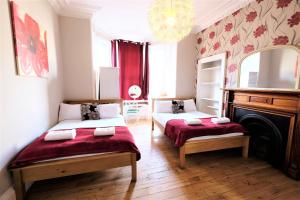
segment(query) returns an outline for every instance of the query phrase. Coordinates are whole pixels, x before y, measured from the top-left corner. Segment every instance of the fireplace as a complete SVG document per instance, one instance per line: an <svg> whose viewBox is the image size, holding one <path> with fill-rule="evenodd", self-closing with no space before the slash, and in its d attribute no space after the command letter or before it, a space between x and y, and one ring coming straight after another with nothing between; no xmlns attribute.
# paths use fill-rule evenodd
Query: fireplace
<svg viewBox="0 0 300 200"><path fill-rule="evenodd" d="M237 122L241 124L249 131L248 134L251 135L249 150L250 155L253 155L257 157L266 161L272 165L277 168L283 169L284 165L287 142L290 122L290 118L289 117L266 113L260 111L256 111L243 108L235 108L233 121Z"/></svg>
<svg viewBox="0 0 300 200"><path fill-rule="evenodd" d="M226 116L230 117L233 121L240 123L247 129L250 136L249 154L266 161L276 168L281 170L292 178L299 179L300 177L300 91L251 90L241 89L230 89L225 90L224 101Z"/></svg>

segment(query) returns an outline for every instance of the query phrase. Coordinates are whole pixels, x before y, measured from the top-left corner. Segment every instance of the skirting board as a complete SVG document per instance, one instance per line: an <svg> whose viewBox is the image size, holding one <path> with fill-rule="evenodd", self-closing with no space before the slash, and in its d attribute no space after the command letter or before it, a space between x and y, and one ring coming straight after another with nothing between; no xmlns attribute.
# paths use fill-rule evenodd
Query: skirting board
<svg viewBox="0 0 300 200"><path fill-rule="evenodd" d="M15 192L13 188L14 187L9 187L6 191L1 197L0 195L0 200L15 200L16 198Z"/></svg>

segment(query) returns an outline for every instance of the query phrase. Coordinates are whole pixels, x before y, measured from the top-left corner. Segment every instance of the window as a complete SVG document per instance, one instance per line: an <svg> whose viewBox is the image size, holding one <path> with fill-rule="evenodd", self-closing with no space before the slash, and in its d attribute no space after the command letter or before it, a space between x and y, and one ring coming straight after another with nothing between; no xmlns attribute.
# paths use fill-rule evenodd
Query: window
<svg viewBox="0 0 300 200"><path fill-rule="evenodd" d="M177 44L153 44L149 46L149 55L150 77L150 86L149 97L161 97L166 96L171 97L175 97L176 83L176 68Z"/></svg>
<svg viewBox="0 0 300 200"><path fill-rule="evenodd" d="M93 41L93 54L94 68L105 67L112 67L111 60L111 42L108 40L96 34L94 34Z"/></svg>

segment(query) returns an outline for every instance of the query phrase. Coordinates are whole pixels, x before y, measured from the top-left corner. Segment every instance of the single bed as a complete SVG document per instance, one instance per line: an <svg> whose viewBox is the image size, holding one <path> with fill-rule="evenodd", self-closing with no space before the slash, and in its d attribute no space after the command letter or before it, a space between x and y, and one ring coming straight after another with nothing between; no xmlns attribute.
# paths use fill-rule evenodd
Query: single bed
<svg viewBox="0 0 300 200"><path fill-rule="evenodd" d="M93 172L113 168L126 166L130 165L132 174L131 180L136 181L137 170L136 167L136 161L140 159L140 152L134 143L134 139L125 124L124 119L121 115L115 118L95 120L65 120L60 122L49 130L53 130L76 129L77 134L75 139L66 141L57 141L45 142L44 139L46 132L40 136L20 152L10 164L10 169L14 178L16 194L18 200L25 198L25 183L30 182L60 177ZM93 137L93 130L98 127L108 127L114 125L116 132L115 136ZM95 103L101 104L110 103L119 103L122 109L122 100L89 100L87 101L67 101L68 104Z"/></svg>
<svg viewBox="0 0 300 200"><path fill-rule="evenodd" d="M213 116L197 111L193 110L188 112L175 114L166 112L162 113L156 111L155 105L156 101L184 100L192 99L190 98L156 98L152 100L152 132L155 124L161 131L163 133L168 136L171 141L175 147L179 147L179 153L180 167L183 168L185 167L185 158L187 154L190 154L202 152L217 150L232 148L242 147L243 151L242 152L243 157L247 158L248 156L249 136L245 135L243 130L234 126L230 127L226 127L228 132L218 135L215 131L213 135L210 134L202 136L191 136L178 142L175 137L175 139L169 136L175 131L178 131L179 127L181 130L188 129L197 129L196 127L189 127L185 125L183 120L189 119L200 118L209 125L208 121L215 116ZM223 127L220 127L219 131L223 131ZM194 131L203 131L199 129ZM166 131L166 125L168 129Z"/></svg>

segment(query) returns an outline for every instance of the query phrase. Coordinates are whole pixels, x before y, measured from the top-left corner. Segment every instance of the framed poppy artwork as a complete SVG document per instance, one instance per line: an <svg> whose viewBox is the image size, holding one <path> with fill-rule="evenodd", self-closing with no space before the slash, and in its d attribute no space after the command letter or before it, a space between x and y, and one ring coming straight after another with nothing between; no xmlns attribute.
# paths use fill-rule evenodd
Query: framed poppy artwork
<svg viewBox="0 0 300 200"><path fill-rule="evenodd" d="M48 64L47 43L47 34L45 30L41 28L37 21L36 21L27 13L22 11L19 7L14 1L10 1L13 34L15 54L16 58L17 71L18 75L25 76L30 76L41 77L46 78L48 74L49 70Z"/></svg>

